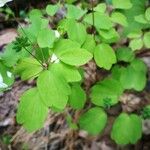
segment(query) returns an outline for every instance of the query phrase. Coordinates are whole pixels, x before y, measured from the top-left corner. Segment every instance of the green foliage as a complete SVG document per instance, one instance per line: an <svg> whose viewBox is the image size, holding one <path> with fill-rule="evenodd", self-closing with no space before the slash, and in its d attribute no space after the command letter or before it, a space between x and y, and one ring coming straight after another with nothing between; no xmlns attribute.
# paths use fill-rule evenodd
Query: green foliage
<svg viewBox="0 0 150 150"><path fill-rule="evenodd" d="M63 113L64 110L69 127L74 130L81 129L86 131L92 135L96 135L102 133L107 123L107 110L122 103L119 97L128 90L129 92L142 91L145 87L147 80L147 68L143 61L139 58L141 50L150 48L150 21L150 9L147 4L147 0L138 1L136 0L106 0L106 2L98 3L93 9L87 2L79 3L75 0L66 0L65 5L61 2L54 5L47 5L46 9L40 10L34 9L28 14L29 25L18 29L18 36L15 41L5 47L0 53L0 92L10 89L14 81L14 76L19 76L23 80L35 79L35 87L24 92L20 99L17 112L17 122L23 125L29 131L35 131L43 127L44 122L50 109L55 112ZM111 133L111 137L118 145L135 144L141 137L141 118L134 114L129 115L123 112L115 119ZM144 119L149 118L149 105L142 110L142 116ZM54 20L61 11L64 11L61 19L57 21ZM86 82L87 79L91 81ZM98 74L102 71L102 74Z"/></svg>
<svg viewBox="0 0 150 150"><path fill-rule="evenodd" d="M143 23L138 22L139 20L138 18L136 22L136 16L138 16L142 14L144 15L145 11L145 7L147 0L138 1L136 0L132 0L132 8L131 8L127 10L123 10L123 12L126 17L128 22L128 26L124 29L125 34L128 34L132 32L136 32L142 29L144 29L148 27L146 24L141 24Z"/></svg>
<svg viewBox="0 0 150 150"><path fill-rule="evenodd" d="M138 38L142 37L142 33L143 34L141 30L139 29L140 30L135 31L137 30L131 32L126 36L131 39Z"/></svg>
<svg viewBox="0 0 150 150"><path fill-rule="evenodd" d="M32 79L38 76L43 69L41 65L36 59L30 58L23 58L25 59L21 59L18 63L15 69L15 73L19 75L20 75L22 80L27 80L32 78Z"/></svg>
<svg viewBox="0 0 150 150"><path fill-rule="evenodd" d="M113 12L111 15L111 20L116 23L117 23L123 26L128 26L128 24L126 16L125 17L122 13L115 11L117 12Z"/></svg>
<svg viewBox="0 0 150 150"><path fill-rule="evenodd" d="M142 61L138 59L135 59L131 62L132 63L125 68L126 67L115 67L112 72L113 75L115 79L119 80L121 83L124 89L133 89L137 91L142 91L144 89L146 82L147 78L146 80L146 74L147 70L146 66Z"/></svg>
<svg viewBox="0 0 150 150"><path fill-rule="evenodd" d="M109 79L106 79L97 83L97 84L92 87L91 98L92 103L94 103L96 105L104 107L109 107L118 103L118 99L121 94L123 93L123 89L121 84L117 80L111 79L107 78Z"/></svg>
<svg viewBox="0 0 150 150"><path fill-rule="evenodd" d="M22 125L29 131L33 131L37 130L43 126L45 120L48 113L48 109L41 100L38 89L37 88L33 88L27 91L21 96L20 103L18 107L17 115L17 119L18 123L24 124Z"/></svg>
<svg viewBox="0 0 150 150"><path fill-rule="evenodd" d="M5 91L3 90L9 89L12 84L13 84L14 80L14 75L12 73L10 68L5 66L0 60L0 92Z"/></svg>
<svg viewBox="0 0 150 150"><path fill-rule="evenodd" d="M81 44L81 46L84 42L86 38L87 34L86 35L86 30L85 26L81 23L79 23L72 19L68 19L67 22L67 32L69 39L72 39L70 40L75 41Z"/></svg>
<svg viewBox="0 0 150 150"><path fill-rule="evenodd" d="M1 7L0 9L0 13L4 16L4 18L6 21L10 19L14 16L14 12L9 8L5 7ZM2 1L2 3L3 3L3 2Z"/></svg>
<svg viewBox="0 0 150 150"><path fill-rule="evenodd" d="M140 50L143 46L143 42L141 38L137 38L132 40L131 39L129 46L133 51L138 50Z"/></svg>
<svg viewBox="0 0 150 150"><path fill-rule="evenodd" d="M116 56L118 61L131 62L135 57L134 53L133 52L130 48L126 47L121 47L123 48L118 48L116 51Z"/></svg>
<svg viewBox="0 0 150 150"><path fill-rule="evenodd" d="M147 105L147 106L143 108L142 113L142 117L145 119L149 119L150 117L150 105Z"/></svg>
<svg viewBox="0 0 150 150"><path fill-rule="evenodd" d="M18 37L17 36L16 41L14 41L13 45L14 43L14 45L13 49L17 51L15 52L20 52L22 48L25 48L29 46L30 44L28 42L28 38L26 37Z"/></svg>
<svg viewBox="0 0 150 150"><path fill-rule="evenodd" d="M38 33L37 42L40 48L47 48L45 47L51 48L53 43L54 43L55 37L54 32L51 30L47 28L45 29L43 29Z"/></svg>
<svg viewBox="0 0 150 150"><path fill-rule="evenodd" d="M118 41L120 37L117 31L113 28L112 28L108 30L101 30L103 29L99 30L98 29L99 36L100 34L100 39L104 42L110 44L110 43L114 43Z"/></svg>
<svg viewBox="0 0 150 150"><path fill-rule="evenodd" d="M0 53L0 55L1 59L0 59L3 63L5 66L10 67L14 66L18 60L19 58L19 57L18 53L14 50L13 51L14 44L10 44L6 46L4 50L4 53Z"/></svg>
<svg viewBox="0 0 150 150"><path fill-rule="evenodd" d="M80 84L72 84L71 87L71 93L69 97L69 102L70 106L74 109L82 109L83 108L86 101L86 95L85 91L81 88Z"/></svg>
<svg viewBox="0 0 150 150"><path fill-rule="evenodd" d="M103 109L102 109L98 107L96 107L89 109L89 110L80 116L79 121L79 125L81 129L88 131L88 133L92 134L90 135L95 135L100 134L103 130L107 122L107 116Z"/></svg>
<svg viewBox="0 0 150 150"><path fill-rule="evenodd" d="M105 13L107 7L105 3L101 3L97 5L94 9L94 11L100 12L101 13Z"/></svg>
<svg viewBox="0 0 150 150"><path fill-rule="evenodd" d="M82 46L82 48L87 50L93 54L94 52L94 50L96 46L96 42L94 40L92 35L87 35L85 41Z"/></svg>
<svg viewBox="0 0 150 150"><path fill-rule="evenodd" d="M69 19L79 19L85 14L86 14L87 11L85 10L83 10L79 7L77 7L73 5L67 4L67 16L65 16Z"/></svg>
<svg viewBox="0 0 150 150"><path fill-rule="evenodd" d="M131 0L112 0L112 3L115 8L120 9L130 9L132 6Z"/></svg>
<svg viewBox="0 0 150 150"><path fill-rule="evenodd" d="M108 44L103 43L99 45L95 48L94 54L94 58L96 62L96 64L100 67L105 69L108 70L111 68L114 63L116 63L116 58L115 54L113 50Z"/></svg>
<svg viewBox="0 0 150 150"><path fill-rule="evenodd" d="M37 82L37 86L39 91L39 93L44 104L49 107L54 107L60 109L64 109L67 104L68 99L68 95L70 95L71 91L70 87L67 83L67 82L64 77L57 73L58 72L52 72L49 68L49 70L42 72L38 78Z"/></svg>
<svg viewBox="0 0 150 150"><path fill-rule="evenodd" d="M2 135L0 138L3 143L7 145L8 145L12 142L11 141L12 136L8 134L9 135L5 134L7 135Z"/></svg>
<svg viewBox="0 0 150 150"><path fill-rule="evenodd" d="M145 16L148 21L150 21L150 7L146 9Z"/></svg>
<svg viewBox="0 0 150 150"><path fill-rule="evenodd" d="M59 41L58 41L54 47L54 52L59 59L63 62L69 65L74 66L78 66L86 64L88 61L92 59L92 54L85 49L79 47L81 46L77 44L79 43L73 42L70 40L61 40Z"/></svg>
<svg viewBox="0 0 150 150"><path fill-rule="evenodd" d="M59 4L55 4L57 5L47 5L46 10L47 14L51 16L55 15L56 13L59 9Z"/></svg>
<svg viewBox="0 0 150 150"><path fill-rule="evenodd" d="M114 123L113 126L111 134L111 137L117 144L122 145L130 144L134 144L141 138L142 134L142 122L141 118L134 114L129 115L125 113L121 113L117 118Z"/></svg>
<svg viewBox="0 0 150 150"><path fill-rule="evenodd" d="M146 32L144 35L143 41L146 48L150 48L150 41L149 43L150 39L150 32Z"/></svg>
<svg viewBox="0 0 150 150"><path fill-rule="evenodd" d="M81 79L81 74L79 72L78 68L77 68L73 66L68 65L62 62L58 63L56 63L51 66L51 69L57 72L58 72L63 76L64 76L67 82L76 82L81 81L82 77Z"/></svg>
<svg viewBox="0 0 150 150"><path fill-rule="evenodd" d="M111 21L109 16L103 13L98 12L94 12L95 22L95 26L98 30L99 29L109 30L113 25ZM91 25L93 25L93 17L91 16L93 16L91 12L90 14L86 15L86 17L84 19L85 22Z"/></svg>

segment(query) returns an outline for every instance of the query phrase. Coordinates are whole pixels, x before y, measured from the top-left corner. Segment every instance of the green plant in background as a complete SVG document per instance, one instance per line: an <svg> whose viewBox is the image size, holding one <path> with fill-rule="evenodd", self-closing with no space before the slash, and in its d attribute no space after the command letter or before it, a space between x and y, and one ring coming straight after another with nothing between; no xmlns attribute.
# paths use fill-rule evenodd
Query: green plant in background
<svg viewBox="0 0 150 150"><path fill-rule="evenodd" d="M143 108L142 115L144 119L149 119L150 117L150 105L147 105L147 106Z"/></svg>
<svg viewBox="0 0 150 150"><path fill-rule="evenodd" d="M0 13L4 14L5 18L5 20L7 20L12 17L13 17L14 13L13 12L10 8L0 8Z"/></svg>
<svg viewBox="0 0 150 150"><path fill-rule="evenodd" d="M107 115L106 110L119 103L119 97L127 90L134 90L138 92L142 91L146 84L146 80L147 68L143 61L136 56L136 52L144 47L149 49L150 33L149 35L150 23L149 9L146 5L148 0L139 1L135 0L114 0L100 3L92 9L93 11L70 4L75 2L66 0L66 13L63 19L57 24L57 28L53 29L49 28L49 17L44 16L53 16L64 6L60 3L53 5L47 5L44 15L40 10L35 9L30 12L29 17L30 22L28 26L23 28L18 28L19 37L16 41L7 46L4 52L0 56L0 65L5 68L3 72L0 70L5 82L9 84L6 74L10 70L15 75L19 75L22 80L36 79L36 86L26 91L21 97L17 112L17 122L23 125L28 131L34 131L42 128L49 109L56 111L62 111L70 107L75 111L84 110L80 115L77 122L73 122L73 116L69 115L67 120L71 128L86 130L89 134L94 135L102 133L107 123ZM122 112L114 122L111 133L111 138L118 144L123 145L136 143L142 137L142 117L135 114L129 114ZM84 79L84 73L83 66L92 60L96 62L97 67L108 71L109 75L104 79L99 81L92 86L88 96L82 86ZM128 38L130 44L122 46L121 41ZM143 118L149 114L145 108ZM95 31L91 33L87 30L92 28ZM106 11L111 4L112 10ZM113 45L117 45L116 49Z"/></svg>
<svg viewBox="0 0 150 150"><path fill-rule="evenodd" d="M13 138L9 135L4 135L0 137L1 140L4 144L9 145L11 142L11 138Z"/></svg>

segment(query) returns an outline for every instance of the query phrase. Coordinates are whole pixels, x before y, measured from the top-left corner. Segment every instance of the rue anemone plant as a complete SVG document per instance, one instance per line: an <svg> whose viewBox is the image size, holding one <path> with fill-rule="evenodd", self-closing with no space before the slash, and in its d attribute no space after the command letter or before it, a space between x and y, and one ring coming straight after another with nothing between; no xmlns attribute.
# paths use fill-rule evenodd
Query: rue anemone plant
<svg viewBox="0 0 150 150"><path fill-rule="evenodd" d="M109 116L106 111L117 105L121 105L120 96L125 92L129 90L139 92L145 88L147 81L147 67L143 61L136 55L143 50L150 48L150 9L148 0L107 0L95 6L93 2L91 8L89 5L79 6L72 4L75 0L71 1L67 0L65 4L59 3L53 5L49 5L43 10L34 9L29 14L29 24L24 27L19 27L18 32L18 36L15 41L5 47L4 52L0 54L0 92L10 88L14 81L14 76L20 76L22 80L36 80L36 85L23 93L18 106L16 118L18 123L22 124L30 132L35 131L43 127L44 122L48 114L49 109L56 112L68 112L68 117L66 116L70 127L74 130L85 130L91 135L95 135L102 134L107 125ZM116 117L113 123L111 131L111 137L118 145L134 144L142 137L142 119L150 117L150 107L146 105L141 114L122 112ZM84 86L85 76L85 64L96 63L97 70L104 70L108 74L102 79L95 81L86 91ZM63 11L63 17L57 22L55 27L51 27L50 24L58 13ZM79 114L78 118L74 122L74 116L69 113L68 108Z"/></svg>

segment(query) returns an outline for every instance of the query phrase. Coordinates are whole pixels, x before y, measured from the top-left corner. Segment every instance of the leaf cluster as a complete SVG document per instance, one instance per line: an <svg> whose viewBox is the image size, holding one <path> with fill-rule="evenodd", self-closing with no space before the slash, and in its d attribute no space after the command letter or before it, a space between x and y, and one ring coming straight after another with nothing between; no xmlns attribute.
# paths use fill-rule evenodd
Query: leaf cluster
<svg viewBox="0 0 150 150"><path fill-rule="evenodd" d="M4 69L0 72L6 81L6 77L7 69L12 69L14 74L21 77L22 80L36 79L36 86L28 90L21 96L17 112L17 121L25 127L29 131L34 131L40 129L43 125L48 113L48 108L57 112L61 112L69 107L76 111L82 111L77 121L73 123L73 116L68 115L67 120L72 129L79 129L86 130L89 134L94 135L102 133L107 124L108 120L107 109L120 103L120 96L127 90L133 90L139 92L144 89L147 81L147 68L144 62L136 56L136 52L145 48L150 48L149 42L150 33L146 30L150 28L149 23L150 19L148 7L145 11L146 0L141 1L133 0L111 0L106 3L100 3L91 10L81 7L73 5L74 0L67 0L65 6L60 3L53 5L48 5L44 11L36 9L32 10L29 14L29 26L18 29L19 36L16 41L7 46L5 52L0 55L0 64ZM118 144L123 145L136 143L141 138L142 132L142 118L135 114L129 114L122 112L114 121L111 133L111 138ZM88 64L91 60L95 62L97 69L102 69L108 72L108 75L102 80L96 82L89 90L90 92L87 94L83 87L84 77L84 65ZM63 17L58 23L54 29L49 27L52 18L65 7L66 11ZM146 109L144 109L145 118L150 115ZM91 34L87 29L95 29ZM112 10L110 11L107 9L111 4ZM121 44L123 40L130 41L126 43Z"/></svg>

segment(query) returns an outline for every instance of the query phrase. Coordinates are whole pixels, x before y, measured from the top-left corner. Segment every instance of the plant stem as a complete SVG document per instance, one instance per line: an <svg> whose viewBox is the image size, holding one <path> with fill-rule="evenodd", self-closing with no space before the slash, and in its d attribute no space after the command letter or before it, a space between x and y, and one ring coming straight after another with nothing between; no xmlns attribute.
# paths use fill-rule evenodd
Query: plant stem
<svg viewBox="0 0 150 150"><path fill-rule="evenodd" d="M94 9L94 0L91 0L92 4L92 18L93 24L92 28L93 32L93 37L95 41L95 31L94 33L95 26L95 22Z"/></svg>
<svg viewBox="0 0 150 150"><path fill-rule="evenodd" d="M17 19L14 13L13 16L16 22L17 22L25 36L27 37L30 43L30 44L34 46L34 45L30 39L28 37L26 33L21 25ZM45 68L43 64L39 61L37 57L30 52L26 47L23 47L27 52L39 62L42 66L43 67ZM11 9L7 4L5 5L10 9ZM43 51L42 54L43 56Z"/></svg>
<svg viewBox="0 0 150 150"><path fill-rule="evenodd" d="M37 57L30 52L26 47L23 47L28 53L40 63L43 68L45 68L43 64L39 61Z"/></svg>

